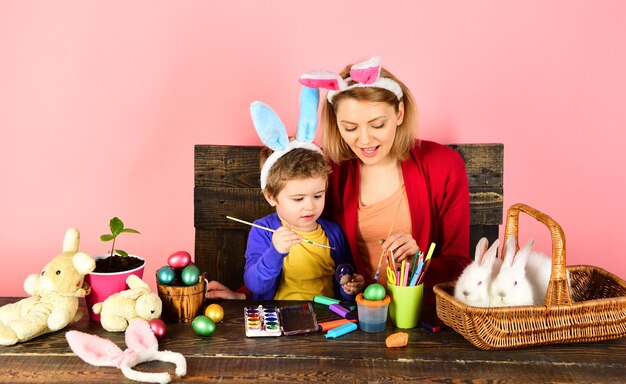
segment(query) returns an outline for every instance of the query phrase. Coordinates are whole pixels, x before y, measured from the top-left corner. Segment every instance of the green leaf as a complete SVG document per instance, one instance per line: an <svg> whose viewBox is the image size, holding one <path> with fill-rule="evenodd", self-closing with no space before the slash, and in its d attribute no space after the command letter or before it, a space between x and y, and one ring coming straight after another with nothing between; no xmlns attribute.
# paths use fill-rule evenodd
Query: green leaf
<svg viewBox="0 0 626 384"><path fill-rule="evenodd" d="M129 255L128 253L122 250L117 249L114 251L120 255L120 256L124 257L128 257Z"/></svg>
<svg viewBox="0 0 626 384"><path fill-rule="evenodd" d="M108 234L104 234L100 236L101 241L105 242L113 240L115 237L115 236Z"/></svg>
<svg viewBox="0 0 626 384"><path fill-rule="evenodd" d="M115 236L119 235L123 230L124 229L124 225L122 221L117 217L113 217L110 221L109 225L111 230L112 235Z"/></svg>
<svg viewBox="0 0 626 384"><path fill-rule="evenodd" d="M140 234L140 232L134 229L129 228L125 228L121 231L124 232L129 233L133 233Z"/></svg>

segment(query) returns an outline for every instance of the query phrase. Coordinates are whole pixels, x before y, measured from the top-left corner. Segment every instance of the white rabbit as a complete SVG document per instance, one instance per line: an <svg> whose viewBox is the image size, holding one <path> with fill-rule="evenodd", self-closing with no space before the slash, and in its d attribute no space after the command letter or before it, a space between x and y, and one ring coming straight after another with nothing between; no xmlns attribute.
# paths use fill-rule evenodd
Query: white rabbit
<svg viewBox="0 0 626 384"><path fill-rule="evenodd" d="M535 301L533 293L533 288L527 277L526 268L527 263L534 240L529 240L516 254L515 249L517 241L515 237L511 236L506 240L503 262L498 275L492 283L490 290L490 299L491 305L495 307L508 306L534 305Z"/></svg>
<svg viewBox="0 0 626 384"><path fill-rule="evenodd" d="M499 244L498 238L488 250L488 240L484 237L479 240L476 248L474 261L464 269L456 283L454 294L455 298L467 305L479 307L490 307L489 292L489 287L492 281L499 272L502 261L496 257Z"/></svg>
<svg viewBox="0 0 626 384"><path fill-rule="evenodd" d="M534 305L541 305L544 303L545 297L551 276L552 268L552 258L545 255L545 254L538 252L531 252L528 259L526 267L526 272L527 278L533 289ZM571 280L570 273L568 270L566 277L571 290Z"/></svg>

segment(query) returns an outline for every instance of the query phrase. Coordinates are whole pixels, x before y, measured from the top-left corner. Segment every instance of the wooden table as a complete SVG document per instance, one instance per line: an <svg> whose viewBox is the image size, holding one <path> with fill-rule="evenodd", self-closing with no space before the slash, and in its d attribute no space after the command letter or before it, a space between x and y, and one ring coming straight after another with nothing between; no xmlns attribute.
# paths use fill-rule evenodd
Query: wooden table
<svg viewBox="0 0 626 384"><path fill-rule="evenodd" d="M173 364L158 362L143 363L137 369L149 371L169 371L176 383L238 382L243 383L276 382L378 383L413 382L518 382L526 383L569 382L626 383L626 338L613 341L584 344L556 345L510 351L480 351L451 329L445 327L440 333L432 333L422 328L409 329L409 344L406 348L392 349L385 347L385 338L396 330L390 326L384 333L367 333L359 330L336 339L326 339L321 332L311 334L261 338L245 338L243 322L243 307L253 303L240 301L222 301L226 316L213 335L206 337L196 336L190 324L168 324L166 336L159 340L160 348L180 352L187 358L188 372L184 378L175 377ZM66 330L73 329L107 338L125 350L124 333L107 333L100 325L87 319L86 310L84 306L79 309L85 313L83 320L60 331L11 347L0 347L0 382L83 383L129 383L118 369L90 366L72 353L64 337ZM313 304L318 320L324 321L339 318L323 305ZM0 305L19 300L16 298L0 298ZM277 302L279 306L290 302Z"/></svg>

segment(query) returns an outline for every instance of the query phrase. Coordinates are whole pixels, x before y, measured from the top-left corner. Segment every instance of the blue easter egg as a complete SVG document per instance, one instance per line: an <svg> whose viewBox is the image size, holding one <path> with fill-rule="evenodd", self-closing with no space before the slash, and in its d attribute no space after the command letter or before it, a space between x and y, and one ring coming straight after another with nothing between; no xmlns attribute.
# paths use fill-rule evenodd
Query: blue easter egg
<svg viewBox="0 0 626 384"><path fill-rule="evenodd" d="M160 284L167 285L171 285L174 281L176 277L176 272L173 267L167 266L163 266L158 269L156 274L157 276L157 280Z"/></svg>
<svg viewBox="0 0 626 384"><path fill-rule="evenodd" d="M349 264L341 264L336 268L335 277L337 281L337 282L341 283L342 277L348 275L346 276L351 276L354 274L354 270L352 266Z"/></svg>

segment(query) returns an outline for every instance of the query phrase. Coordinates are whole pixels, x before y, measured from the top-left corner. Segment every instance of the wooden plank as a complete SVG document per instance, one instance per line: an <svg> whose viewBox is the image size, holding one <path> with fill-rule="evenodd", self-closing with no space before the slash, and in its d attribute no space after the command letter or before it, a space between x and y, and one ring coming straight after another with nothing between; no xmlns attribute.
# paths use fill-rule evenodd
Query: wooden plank
<svg viewBox="0 0 626 384"><path fill-rule="evenodd" d="M232 289L239 289L243 284L243 276L245 261L245 252L249 228L229 229L218 228L216 229L200 229L196 228L196 234L194 260L200 270L206 273L206 277L209 281L216 280L224 284Z"/></svg>
<svg viewBox="0 0 626 384"><path fill-rule="evenodd" d="M262 147L256 146L208 145L195 145L194 169L195 175L195 186L214 186L217 182L221 187L240 188L259 188L258 178L260 173L259 162L259 153ZM504 149L503 144L450 144L449 147L455 149L465 161L470 189L474 188L495 187L503 187L503 155Z"/></svg>
<svg viewBox="0 0 626 384"><path fill-rule="evenodd" d="M226 219L227 214L250 222L265 216L273 211L262 195L259 185L259 158L260 146L196 145L194 167L194 225L196 229L195 259L201 269L207 273L207 278L219 280L234 289L240 287L243 281L243 270L245 250L249 228L242 224ZM503 221L503 144L454 144L449 146L458 151L465 162L470 190L470 248L472 252L479 238L485 236L492 242L498 237L498 227Z"/></svg>
<svg viewBox="0 0 626 384"><path fill-rule="evenodd" d="M390 326L381 333L367 333L359 330L333 340L325 339L321 331L303 335L260 338L245 338L243 322L243 307L258 305L251 301L219 301L224 309L225 317L211 336L201 337L195 334L189 323L168 323L166 335L159 340L159 350L170 350L184 355L188 365L187 374L184 378L175 377L173 364L158 362L142 363L135 369L150 372L169 372L174 382L194 383L207 382L319 382L323 383L384 382L520 382L524 383L547 382L567 382L622 383L626 366L626 338L595 343L551 345L510 351L485 351L477 349L449 327L438 333L431 333L420 327L401 331L409 333L409 343L405 348L390 349L385 347L385 338L398 330ZM84 318L60 331L46 334L25 343L0 348L0 375L2 382L31 383L132 383L117 368L90 366L73 354L65 339L65 331L76 330L104 338L125 349L124 333L108 333L97 323L89 321L83 299L79 308ZM327 306L313 303L318 322L339 318ZM19 300L16 298L0 298L0 305ZM294 304L294 302L270 302L279 306ZM435 310L433 306L425 306L424 311L430 314Z"/></svg>

